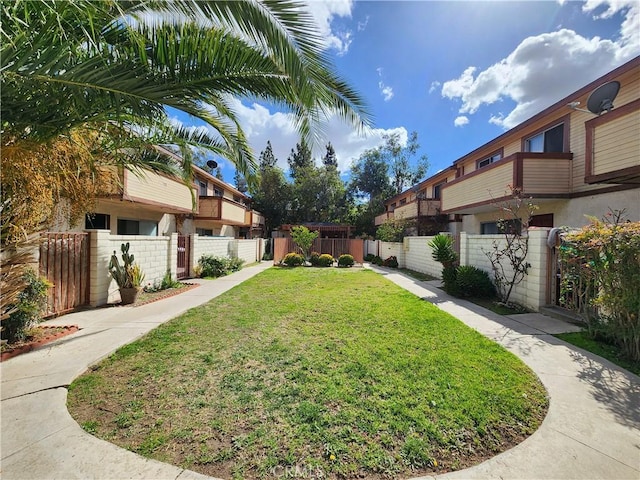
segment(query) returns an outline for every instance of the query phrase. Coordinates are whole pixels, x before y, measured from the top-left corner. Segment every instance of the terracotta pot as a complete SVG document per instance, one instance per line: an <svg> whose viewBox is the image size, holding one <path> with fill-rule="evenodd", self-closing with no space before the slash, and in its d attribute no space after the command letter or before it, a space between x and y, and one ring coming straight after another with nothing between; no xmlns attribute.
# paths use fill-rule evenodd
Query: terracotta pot
<svg viewBox="0 0 640 480"><path fill-rule="evenodd" d="M120 288L119 290L121 298L121 304L126 305L130 304L135 303L137 297L141 289L142 288L136 287L131 288Z"/></svg>

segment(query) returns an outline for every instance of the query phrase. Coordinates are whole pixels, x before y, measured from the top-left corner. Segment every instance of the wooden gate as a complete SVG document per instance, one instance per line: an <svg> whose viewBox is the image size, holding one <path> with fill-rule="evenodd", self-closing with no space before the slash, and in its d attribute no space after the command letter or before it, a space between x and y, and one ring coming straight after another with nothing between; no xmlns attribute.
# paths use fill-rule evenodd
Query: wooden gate
<svg viewBox="0 0 640 480"><path fill-rule="evenodd" d="M89 303L89 233L60 233L48 232L41 235L39 267L40 275L46 278L53 285L48 291L48 295L45 316L59 315L73 310Z"/></svg>
<svg viewBox="0 0 640 480"><path fill-rule="evenodd" d="M190 274L189 259L190 261L190 237L186 236L178 235L177 258L177 267L176 276L178 280L189 278Z"/></svg>

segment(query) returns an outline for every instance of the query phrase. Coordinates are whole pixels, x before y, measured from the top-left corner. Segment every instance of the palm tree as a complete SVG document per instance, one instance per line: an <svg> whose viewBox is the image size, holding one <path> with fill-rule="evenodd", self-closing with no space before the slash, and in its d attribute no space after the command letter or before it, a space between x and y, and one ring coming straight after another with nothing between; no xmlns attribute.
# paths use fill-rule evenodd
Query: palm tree
<svg viewBox="0 0 640 480"><path fill-rule="evenodd" d="M337 76L322 49L322 42L312 20L299 3L291 0L180 1L174 2L151 0L118 1L70 0L62 2L16 0L2 3L1 42L0 61L3 146L24 139L46 140L81 126L103 129L105 125L125 132L136 131L136 137L150 142L197 146L229 158L249 180L255 172L255 163L230 101L237 97L261 99L284 107L294 115L297 127L305 137L317 135L325 115L334 113L359 126L367 125L368 117L362 99L348 84ZM208 124L215 133L177 127L169 121L170 109L180 110Z"/></svg>
<svg viewBox="0 0 640 480"><path fill-rule="evenodd" d="M160 0L6 0L0 3L0 114L2 118L0 148L3 165L39 159L49 146L67 142L72 156L85 160L81 167L91 172L104 163L177 172L189 176L188 161L192 146L204 149L231 160L251 185L255 180L256 163L232 106L235 98L261 99L290 111L303 138L318 137L324 117L333 113L361 128L370 122L360 95L335 73L322 48L322 40L302 4L292 0L185 0L173 2ZM8 234L6 219L16 219L14 192L20 189L20 184L6 185L3 176L2 195L2 247L22 236ZM191 115L211 128L185 128L171 121L172 108ZM178 166L158 153L154 145L178 146L187 162ZM78 175L79 170L66 172L62 163L58 175ZM5 312L7 292L3 292L0 314ZM75 186L63 178L61 184Z"/></svg>

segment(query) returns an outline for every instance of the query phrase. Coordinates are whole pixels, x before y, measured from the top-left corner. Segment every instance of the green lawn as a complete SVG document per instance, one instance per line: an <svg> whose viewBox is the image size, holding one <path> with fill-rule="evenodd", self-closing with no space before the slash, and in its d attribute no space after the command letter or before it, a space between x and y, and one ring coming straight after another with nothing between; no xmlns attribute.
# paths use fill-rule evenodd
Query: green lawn
<svg viewBox="0 0 640 480"><path fill-rule="evenodd" d="M535 375L516 357L432 305L403 290L374 272L360 269L271 268L207 304L161 326L141 340L124 347L71 385L67 402L72 415L88 432L146 456L222 478L269 478L290 474L332 478L371 478L407 476L466 467L512 446L534 431L546 414L547 394Z"/></svg>
<svg viewBox="0 0 640 480"><path fill-rule="evenodd" d="M640 362L634 362L620 355L620 349L615 346L593 338L585 331L580 332L568 333L555 335L556 337L606 359L619 366L637 375L640 375Z"/></svg>

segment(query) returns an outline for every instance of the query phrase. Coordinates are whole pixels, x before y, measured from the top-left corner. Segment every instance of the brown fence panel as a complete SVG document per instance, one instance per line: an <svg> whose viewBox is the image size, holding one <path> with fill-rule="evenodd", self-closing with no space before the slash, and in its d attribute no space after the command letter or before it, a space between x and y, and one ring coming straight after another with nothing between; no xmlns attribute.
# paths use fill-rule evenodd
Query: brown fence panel
<svg viewBox="0 0 640 480"><path fill-rule="evenodd" d="M316 238L310 251L322 254L330 254L336 259L345 254L351 254L356 262L363 263L363 240L338 239L322 238ZM295 244L291 238L278 238L274 239L274 264L278 264L288 252L293 252L301 253L301 251Z"/></svg>
<svg viewBox="0 0 640 480"><path fill-rule="evenodd" d="M62 314L89 303L89 237L87 233L60 233L49 232L41 234L39 269L41 276L45 277L53 286L49 289L46 307L45 316L49 316Z"/></svg>

